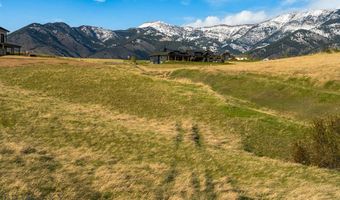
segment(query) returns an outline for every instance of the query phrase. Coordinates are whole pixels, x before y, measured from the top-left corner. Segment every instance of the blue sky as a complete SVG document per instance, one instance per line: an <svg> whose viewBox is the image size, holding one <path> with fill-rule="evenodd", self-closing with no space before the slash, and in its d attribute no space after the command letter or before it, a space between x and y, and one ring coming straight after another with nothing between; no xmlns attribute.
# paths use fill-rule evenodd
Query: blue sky
<svg viewBox="0 0 340 200"><path fill-rule="evenodd" d="M324 9L340 8L340 0L0 0L0 15L6 19L0 22L0 26L4 27L12 31L34 22L40 23L55 22L65 22L72 26L89 25L98 26L110 29L125 29L131 27L135 27L145 22L156 21L160 20L171 24L199 26L213 25L221 23L230 24L234 24L255 23L283 13L291 11L326 8Z"/></svg>

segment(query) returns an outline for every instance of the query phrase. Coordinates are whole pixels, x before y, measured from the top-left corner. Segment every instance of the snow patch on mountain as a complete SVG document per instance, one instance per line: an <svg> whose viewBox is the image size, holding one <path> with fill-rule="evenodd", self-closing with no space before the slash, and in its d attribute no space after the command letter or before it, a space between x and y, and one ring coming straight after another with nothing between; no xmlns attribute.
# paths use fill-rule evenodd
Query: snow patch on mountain
<svg viewBox="0 0 340 200"><path fill-rule="evenodd" d="M245 25L235 26L221 25L217 25L219 26L205 27L195 29L203 32L206 37L211 38L217 39L218 41L222 42L226 40L234 40L239 38L249 30L252 26L253 25Z"/></svg>
<svg viewBox="0 0 340 200"><path fill-rule="evenodd" d="M153 22L145 23L138 27L139 28L145 29L146 28L152 28L162 33L167 36L173 37L174 36L179 36L183 35L183 32L187 31L183 28L178 26L171 25L161 21L155 21L157 22Z"/></svg>
<svg viewBox="0 0 340 200"><path fill-rule="evenodd" d="M106 42L106 41L111 39L117 36L113 31L106 29L101 28L98 28L93 30L95 33L97 38L104 42Z"/></svg>
<svg viewBox="0 0 340 200"><path fill-rule="evenodd" d="M88 26L83 26L79 28L81 29L80 30L86 34L86 35L91 36L96 38L102 42L105 42L109 40L117 37L116 33L114 31L98 27Z"/></svg>

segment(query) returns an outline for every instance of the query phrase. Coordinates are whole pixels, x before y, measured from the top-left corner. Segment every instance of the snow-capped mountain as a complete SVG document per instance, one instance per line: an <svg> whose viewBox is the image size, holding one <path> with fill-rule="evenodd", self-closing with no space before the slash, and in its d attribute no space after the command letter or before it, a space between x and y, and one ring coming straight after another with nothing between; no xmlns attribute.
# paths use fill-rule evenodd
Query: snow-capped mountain
<svg viewBox="0 0 340 200"><path fill-rule="evenodd" d="M261 58L268 57L275 57L305 54L322 50L326 48L335 48L340 47L340 10L316 10L313 11L290 13L278 16L274 18L261 23L234 26L222 25L195 28L186 26L176 26L159 21L155 22L146 23L136 28L115 31L91 26L70 27L65 23L32 24L11 34L8 39L23 45L26 50L41 53L50 53L64 56L85 57L97 57L124 58L128 56L135 55L140 58L147 58L150 53L161 49L165 47L175 49L202 49L220 52L229 51L235 54L244 53L248 53L253 56Z"/></svg>
<svg viewBox="0 0 340 200"><path fill-rule="evenodd" d="M194 40L199 39L203 37L210 39L214 39L223 42L223 41L237 39L247 32L253 25L241 25L237 26L219 25L209 27L205 27L195 28L187 26L183 27L172 25L159 21L156 22L146 23L138 27L144 29L152 28L156 30L160 33L169 38L173 39L174 36L179 40Z"/></svg>
<svg viewBox="0 0 340 200"><path fill-rule="evenodd" d="M313 11L290 13L278 16L270 20L258 24L248 25L240 25L236 26L220 25L216 26L195 28L189 27L181 27L175 26L161 22L156 22L143 24L138 28L148 29L152 28L163 35L162 40L169 41L188 41L192 42L200 48L204 49L208 49L216 51L223 51L228 50L234 53L244 53L250 51L255 52L265 48L287 37L284 41L288 40L290 35L297 31L304 30L314 33L306 35L308 40L308 36L321 37L325 41L318 46L314 45L311 47L311 51L318 51L331 46L336 47L340 46L338 42L334 42L339 35L340 30L339 23L340 16L338 10L333 11L329 10L315 10Z"/></svg>

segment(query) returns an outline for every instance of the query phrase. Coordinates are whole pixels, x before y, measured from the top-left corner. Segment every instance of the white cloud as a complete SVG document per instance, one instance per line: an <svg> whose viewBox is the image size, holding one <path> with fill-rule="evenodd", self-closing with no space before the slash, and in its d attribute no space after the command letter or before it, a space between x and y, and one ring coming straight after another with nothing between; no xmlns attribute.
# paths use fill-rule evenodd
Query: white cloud
<svg viewBox="0 0 340 200"><path fill-rule="evenodd" d="M106 2L106 0L93 0L97 2L102 3Z"/></svg>
<svg viewBox="0 0 340 200"><path fill-rule="evenodd" d="M247 24L251 24L261 22L266 20L272 17L289 12L301 10L331 9L340 9L340 0L281 0L281 4L276 7L274 7L270 10L254 11L245 10L241 12L227 15L223 17L209 16L204 19L194 19L196 20L191 19L185 26L199 27L210 26L222 24L232 25ZM230 0L204 0L212 5L216 5L224 3Z"/></svg>
<svg viewBox="0 0 340 200"><path fill-rule="evenodd" d="M269 18L269 16L263 11L254 12L245 10L245 11L240 12L235 14L227 15L221 18L214 16L209 16L202 20L203 19L198 19L195 21L191 23L187 24L187 26L197 27L210 26L221 24L233 25L246 24L251 24L260 22L265 20Z"/></svg>
<svg viewBox="0 0 340 200"><path fill-rule="evenodd" d="M302 9L335 9L340 8L340 0L281 0L281 5L286 6L290 6L299 3L301 3L305 5Z"/></svg>
<svg viewBox="0 0 340 200"><path fill-rule="evenodd" d="M336 9L340 8L340 0L309 0L308 7L310 9Z"/></svg>

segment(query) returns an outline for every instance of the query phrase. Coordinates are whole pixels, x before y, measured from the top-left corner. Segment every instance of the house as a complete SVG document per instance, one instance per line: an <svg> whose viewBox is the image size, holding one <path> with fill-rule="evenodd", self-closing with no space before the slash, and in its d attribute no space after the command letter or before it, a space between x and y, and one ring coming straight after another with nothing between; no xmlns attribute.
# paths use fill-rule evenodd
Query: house
<svg viewBox="0 0 340 200"><path fill-rule="evenodd" d="M169 59L170 57L170 52L166 51L162 52L156 52L150 55L150 61L155 64L161 64L171 59Z"/></svg>
<svg viewBox="0 0 340 200"><path fill-rule="evenodd" d="M190 61L190 55L185 52L177 51L169 51L165 48L164 50L160 52L156 52L150 55L150 61L155 64L161 64L167 61Z"/></svg>
<svg viewBox="0 0 340 200"><path fill-rule="evenodd" d="M231 53L228 52L226 52L221 55L221 56L224 61L228 61L233 60L235 59L235 55L234 57Z"/></svg>
<svg viewBox="0 0 340 200"><path fill-rule="evenodd" d="M20 54L21 48L21 46L13 44L7 42L7 34L10 32L7 29L0 27L0 56L9 54L13 54L17 53Z"/></svg>
<svg viewBox="0 0 340 200"><path fill-rule="evenodd" d="M150 61L155 64L160 64L164 63L168 61L176 61L197 62L218 62L222 63L228 60L232 57L230 53L228 52L225 53L221 55L215 54L213 52L209 51L195 51L191 50L185 51L180 51L176 50L174 51L170 51L165 48L164 50L160 52L156 52L150 55Z"/></svg>

